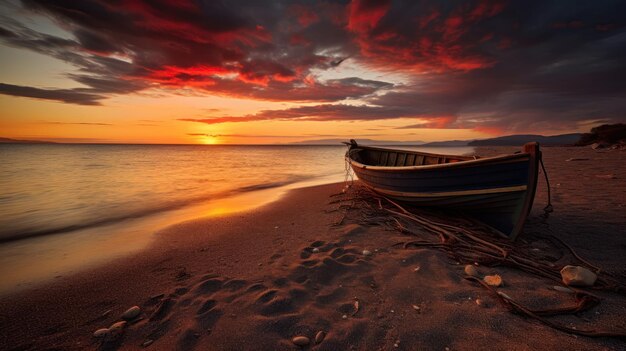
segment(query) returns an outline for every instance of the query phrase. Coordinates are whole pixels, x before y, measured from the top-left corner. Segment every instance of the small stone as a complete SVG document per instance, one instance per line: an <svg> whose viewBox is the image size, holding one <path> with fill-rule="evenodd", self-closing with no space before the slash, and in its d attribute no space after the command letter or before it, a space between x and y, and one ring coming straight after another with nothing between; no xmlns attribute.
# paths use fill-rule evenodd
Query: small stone
<svg viewBox="0 0 626 351"><path fill-rule="evenodd" d="M394 348L398 348L399 346L399 344L398 343L394 343Z"/></svg>
<svg viewBox="0 0 626 351"><path fill-rule="evenodd" d="M108 315L113 311L109 309L110 310L106 310L105 313L104 311L100 318L104 318L108 317Z"/></svg>
<svg viewBox="0 0 626 351"><path fill-rule="evenodd" d="M418 266L413 269L414 272L418 272L421 268L422 267Z"/></svg>
<svg viewBox="0 0 626 351"><path fill-rule="evenodd" d="M312 251L314 253L319 253L320 252L319 248L315 247L317 248L313 248Z"/></svg>
<svg viewBox="0 0 626 351"><path fill-rule="evenodd" d="M606 148L608 145L605 143L593 143L591 146L591 148L595 150L600 149Z"/></svg>
<svg viewBox="0 0 626 351"><path fill-rule="evenodd" d="M488 275L483 278L483 281L487 284L491 286L500 287L503 283L502 279L499 275L495 274L496 275Z"/></svg>
<svg viewBox="0 0 626 351"><path fill-rule="evenodd" d="M110 330L107 328L103 328L96 330L93 334L94 337L98 338L102 338L106 336L110 333Z"/></svg>
<svg viewBox="0 0 626 351"><path fill-rule="evenodd" d="M467 276L478 277L476 278L480 277L480 274L478 270L475 266L471 265L466 265L464 269L465 274L469 275Z"/></svg>
<svg viewBox="0 0 626 351"><path fill-rule="evenodd" d="M143 342L141 346L143 347L147 347L151 345L151 344L155 341L151 339L147 339L147 340Z"/></svg>
<svg viewBox="0 0 626 351"><path fill-rule="evenodd" d="M343 316L342 314L342 319L347 319L348 317L345 313Z"/></svg>
<svg viewBox="0 0 626 351"><path fill-rule="evenodd" d="M316 334L315 339L315 343L317 344L321 343L324 339L326 335L327 334L323 331L318 331Z"/></svg>
<svg viewBox="0 0 626 351"><path fill-rule="evenodd" d="M309 344L310 343L310 339L308 337L304 336L297 336L293 338L292 341L295 345L301 346L305 346Z"/></svg>
<svg viewBox="0 0 626 351"><path fill-rule="evenodd" d="M560 286L553 286L553 290L562 292L567 293L574 293L574 291L573 290L566 287Z"/></svg>
<svg viewBox="0 0 626 351"><path fill-rule="evenodd" d="M364 256L368 256L372 255L372 252L368 250L363 250L362 253Z"/></svg>
<svg viewBox="0 0 626 351"><path fill-rule="evenodd" d="M593 286L597 278L597 275L586 268L578 266L567 265L560 272L564 283L569 286Z"/></svg>
<svg viewBox="0 0 626 351"><path fill-rule="evenodd" d="M140 315L141 311L141 310L139 306L132 306L121 315L122 319L127 320L132 320L136 318Z"/></svg>
<svg viewBox="0 0 626 351"><path fill-rule="evenodd" d="M421 310L421 308L417 305L412 305L412 308L417 311L420 312Z"/></svg>
<svg viewBox="0 0 626 351"><path fill-rule="evenodd" d="M112 335L116 337L120 335L124 332L125 326L126 328L127 322L125 321L121 321L113 324L109 327L110 333Z"/></svg>
<svg viewBox="0 0 626 351"><path fill-rule="evenodd" d="M485 307L485 304L483 300L481 299L476 299L475 302L478 306L483 307Z"/></svg>
<svg viewBox="0 0 626 351"><path fill-rule="evenodd" d="M116 330L123 329L126 327L127 323L126 321L120 321L111 325L109 328L112 331Z"/></svg>

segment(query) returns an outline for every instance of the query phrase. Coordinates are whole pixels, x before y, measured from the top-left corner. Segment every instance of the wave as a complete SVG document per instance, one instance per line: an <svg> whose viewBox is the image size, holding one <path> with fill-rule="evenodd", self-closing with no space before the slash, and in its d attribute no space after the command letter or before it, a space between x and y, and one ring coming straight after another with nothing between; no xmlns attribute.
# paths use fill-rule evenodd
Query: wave
<svg viewBox="0 0 626 351"><path fill-rule="evenodd" d="M299 176L284 181L261 183L249 185L238 188L177 201L172 201L159 205L141 209L128 213L115 215L107 217L103 217L80 223L69 225L16 233L8 233L0 238L0 243L15 241L30 238L49 235L65 233L73 231L113 224L127 220L140 218L162 212L171 211L202 202L210 200L215 200L244 193L282 187L299 182L314 178L314 176Z"/></svg>

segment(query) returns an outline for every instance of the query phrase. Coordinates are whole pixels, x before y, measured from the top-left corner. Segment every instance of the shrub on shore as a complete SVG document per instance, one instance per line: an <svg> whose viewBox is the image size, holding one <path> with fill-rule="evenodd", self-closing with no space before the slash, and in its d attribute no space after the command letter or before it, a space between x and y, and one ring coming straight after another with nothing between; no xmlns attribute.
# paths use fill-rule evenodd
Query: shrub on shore
<svg viewBox="0 0 626 351"><path fill-rule="evenodd" d="M605 147L617 144L626 144L626 124L619 123L617 124L605 124L591 129L590 133L583 134L580 139L575 145L582 146L590 145L596 143L604 146Z"/></svg>

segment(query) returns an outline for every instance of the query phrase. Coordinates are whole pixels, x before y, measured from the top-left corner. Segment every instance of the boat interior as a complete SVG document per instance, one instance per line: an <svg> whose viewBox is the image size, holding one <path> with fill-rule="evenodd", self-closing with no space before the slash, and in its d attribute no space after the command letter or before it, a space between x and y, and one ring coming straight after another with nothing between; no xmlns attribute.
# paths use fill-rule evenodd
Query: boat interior
<svg viewBox="0 0 626 351"><path fill-rule="evenodd" d="M409 151L387 150L380 148L359 148L351 150L350 155L353 160L366 165L379 166L387 166L391 167L410 166L433 165L439 164L452 163L477 159L479 157L469 156L444 155L424 153L416 151Z"/></svg>

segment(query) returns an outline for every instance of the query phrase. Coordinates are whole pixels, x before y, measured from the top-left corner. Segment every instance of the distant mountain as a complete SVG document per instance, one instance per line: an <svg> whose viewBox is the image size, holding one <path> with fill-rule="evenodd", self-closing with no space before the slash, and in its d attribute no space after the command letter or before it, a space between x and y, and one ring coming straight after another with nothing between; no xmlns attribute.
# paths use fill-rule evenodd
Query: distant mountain
<svg viewBox="0 0 626 351"><path fill-rule="evenodd" d="M443 141L431 142L420 145L423 146L435 146L455 147L466 146L471 142L475 140L453 140L451 141Z"/></svg>
<svg viewBox="0 0 626 351"><path fill-rule="evenodd" d="M530 134L528 135L512 135L488 139L476 140L472 141L467 144L469 146L520 146L526 143L535 141L540 143L542 145L573 145L580 139L581 135L580 133L573 133L571 134L566 134L550 136L534 135Z"/></svg>
<svg viewBox="0 0 626 351"><path fill-rule="evenodd" d="M0 137L0 144L4 143L5 144L50 144L55 142L44 141L34 140L20 140L16 139L4 138Z"/></svg>
<svg viewBox="0 0 626 351"><path fill-rule="evenodd" d="M360 144L369 145L388 146L417 145L421 145L425 142L421 141L397 141L383 140L361 139L354 139ZM288 143L294 145L339 145L343 142L349 141L349 139L338 139L324 139L308 140L296 142Z"/></svg>

